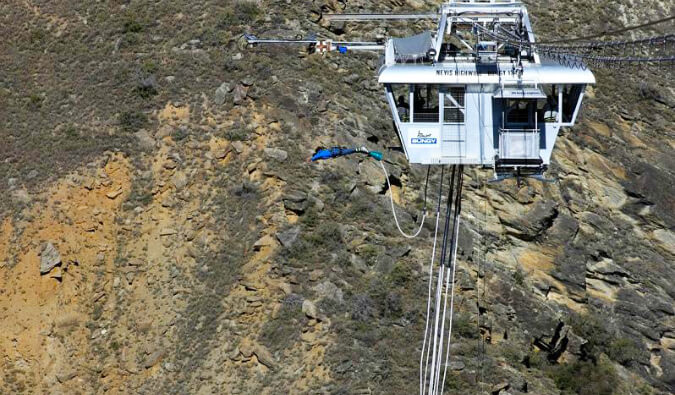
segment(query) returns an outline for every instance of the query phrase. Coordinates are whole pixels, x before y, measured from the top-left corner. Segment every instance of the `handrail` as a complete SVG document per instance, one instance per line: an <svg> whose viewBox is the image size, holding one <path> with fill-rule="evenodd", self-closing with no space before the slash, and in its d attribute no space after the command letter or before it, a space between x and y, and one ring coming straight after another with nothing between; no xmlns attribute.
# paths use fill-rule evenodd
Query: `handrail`
<svg viewBox="0 0 675 395"><path fill-rule="evenodd" d="M540 132L540 130L538 129L520 128L514 129L516 128L499 128L500 132Z"/></svg>

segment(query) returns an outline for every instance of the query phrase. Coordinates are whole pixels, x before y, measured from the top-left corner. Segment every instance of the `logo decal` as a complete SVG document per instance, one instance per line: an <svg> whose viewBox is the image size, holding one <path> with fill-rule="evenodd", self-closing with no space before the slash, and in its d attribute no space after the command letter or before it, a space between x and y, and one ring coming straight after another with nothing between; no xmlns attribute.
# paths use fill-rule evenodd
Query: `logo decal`
<svg viewBox="0 0 675 395"><path fill-rule="evenodd" d="M436 138L424 137L420 137L416 138L412 138L411 140L411 144L417 144L432 145L437 144L437 140Z"/></svg>

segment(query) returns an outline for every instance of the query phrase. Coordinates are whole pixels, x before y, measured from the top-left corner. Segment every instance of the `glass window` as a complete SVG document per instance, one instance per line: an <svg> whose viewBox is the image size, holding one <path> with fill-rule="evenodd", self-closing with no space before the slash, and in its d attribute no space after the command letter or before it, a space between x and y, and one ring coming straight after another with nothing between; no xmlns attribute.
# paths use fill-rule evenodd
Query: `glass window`
<svg viewBox="0 0 675 395"><path fill-rule="evenodd" d="M526 101L522 100L509 100L507 104L507 109L506 122L510 124L529 124L530 106L531 102Z"/></svg>
<svg viewBox="0 0 675 395"><path fill-rule="evenodd" d="M409 122L410 120L409 85L399 84L392 84L392 91L400 121L403 122Z"/></svg>
<svg viewBox="0 0 675 395"><path fill-rule="evenodd" d="M444 123L465 123L465 87L449 87L444 94Z"/></svg>
<svg viewBox="0 0 675 395"><path fill-rule="evenodd" d="M439 89L437 85L416 85L414 91L413 122L432 123L439 123Z"/></svg>

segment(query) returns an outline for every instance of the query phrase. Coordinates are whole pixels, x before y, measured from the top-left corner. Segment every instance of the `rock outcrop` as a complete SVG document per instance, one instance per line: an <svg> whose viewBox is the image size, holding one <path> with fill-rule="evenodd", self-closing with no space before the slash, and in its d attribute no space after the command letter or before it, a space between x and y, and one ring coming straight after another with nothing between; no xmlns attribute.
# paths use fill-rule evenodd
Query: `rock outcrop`
<svg viewBox="0 0 675 395"><path fill-rule="evenodd" d="M377 58L364 53L354 56L312 56L300 50L274 51L244 49L240 37L246 31L300 33L316 31L332 38L376 40L384 34L407 35L404 24L384 31L380 25L332 26L307 20L306 15L341 10L348 12L425 10L438 4L420 1L357 2L279 2L255 2L195 3L177 10L169 4L145 2L117 5L106 2L72 3L6 4L0 31L16 39L0 42L5 81L1 81L0 184L9 198L0 200L0 393L263 393L409 394L417 391L419 355L424 330L433 220L429 217L419 239L403 239L392 222L387 193L393 195L404 228L420 221L426 168L407 164L395 135L376 80ZM674 228L673 81L659 74L595 69L599 84L588 89L579 125L560 134L549 175L556 183L488 184L489 170L466 167L452 345L446 388L454 393L558 395L562 393L625 394L667 394L675 392ZM610 3L531 3L530 10L539 38L552 39L619 21L635 22L652 10L667 9L665 3L622 0ZM379 167L363 157L309 164L305 161L317 146L368 146L384 152L393 187L389 191ZM438 189L440 172L432 168L429 191Z"/></svg>

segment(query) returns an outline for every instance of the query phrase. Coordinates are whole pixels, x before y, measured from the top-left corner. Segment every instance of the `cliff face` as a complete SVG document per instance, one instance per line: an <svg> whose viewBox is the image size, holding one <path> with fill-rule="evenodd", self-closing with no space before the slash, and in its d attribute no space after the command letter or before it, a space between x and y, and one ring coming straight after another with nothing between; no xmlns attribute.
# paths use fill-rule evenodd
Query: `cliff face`
<svg viewBox="0 0 675 395"><path fill-rule="evenodd" d="M398 145L375 73L378 58L370 54L309 56L299 49L245 50L240 36L244 31L283 35L308 32L337 37L372 39L386 32L385 25L324 26L310 22L320 11L409 10L437 7L426 1L348 2L116 2L94 4L10 1L0 5L0 33L17 39L0 43L0 125L0 183L4 197L0 202L0 388L2 393L266 393L409 394L417 391L419 354L423 334L432 226L429 220L420 238L410 241L398 236L388 206L388 193L394 194L405 225L414 222L422 205L425 168L408 165ZM599 83L588 90L580 123L559 137L549 176L558 180L552 184L507 182L488 185L489 171L466 168L453 347L447 393L534 394L665 394L675 392L675 233L674 88L669 72L652 69L594 70ZM657 1L563 2L529 5L537 35L546 38L577 36L674 13L672 4ZM377 165L368 160L344 159L314 165L304 162L318 145L365 145L383 151L393 186L389 191ZM422 27L394 23L388 31L397 36ZM433 169L429 191L437 190L440 170ZM672 32L673 24L654 27Z"/></svg>

